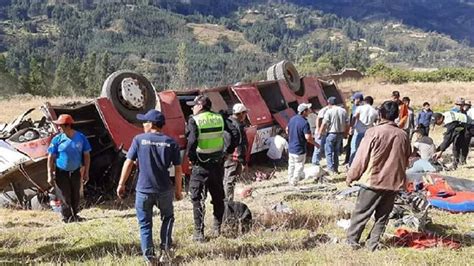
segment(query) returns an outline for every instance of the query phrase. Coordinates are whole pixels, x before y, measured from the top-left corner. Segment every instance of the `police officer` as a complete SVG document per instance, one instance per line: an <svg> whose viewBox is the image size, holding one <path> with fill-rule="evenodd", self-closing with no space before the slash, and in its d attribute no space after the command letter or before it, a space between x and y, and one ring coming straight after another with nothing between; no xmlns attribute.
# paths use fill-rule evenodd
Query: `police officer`
<svg viewBox="0 0 474 266"><path fill-rule="evenodd" d="M238 143L233 156L228 156L228 157L224 164L225 171L224 176L224 184L225 197L227 201L233 201L234 195L234 190L236 182L237 177L242 173L246 164L246 160L245 160L247 148L247 140L244 128L245 126L244 122L248 112L246 107L242 103L238 103L233 106L232 112L233 113L228 119L237 130L238 128L239 138Z"/></svg>
<svg viewBox="0 0 474 266"><path fill-rule="evenodd" d="M211 102L208 97L201 95L186 104L192 106L193 117L189 119L187 126L187 152L189 160L192 165L192 171L190 181L190 186L191 200L193 204L194 225L195 227L193 240L197 242L204 242L204 198L208 191L210 192L214 209L214 218L213 231L216 236L220 234L220 228L222 221L224 210L224 200L223 177L224 171L223 164L224 158L234 151L238 138L238 131L222 117L222 115L211 112ZM224 131L229 132L231 141L226 150L224 150Z"/></svg>
<svg viewBox="0 0 474 266"><path fill-rule="evenodd" d="M469 144L466 140L470 139L469 125L469 121L468 116L464 114L459 112L449 111L442 114L438 113L433 114L434 119L436 125L444 125L446 130L442 144L437 148L437 152L433 155L435 159L439 159L444 151L453 143L453 154L454 160L453 169L457 168L458 164L465 164L466 162L467 152L469 148Z"/></svg>

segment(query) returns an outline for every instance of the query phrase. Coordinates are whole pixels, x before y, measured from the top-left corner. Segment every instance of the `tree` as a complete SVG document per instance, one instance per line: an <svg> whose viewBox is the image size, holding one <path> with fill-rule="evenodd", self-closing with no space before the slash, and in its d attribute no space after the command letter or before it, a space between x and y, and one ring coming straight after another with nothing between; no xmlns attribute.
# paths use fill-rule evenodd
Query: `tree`
<svg viewBox="0 0 474 266"><path fill-rule="evenodd" d="M29 66L30 68L29 76L28 74L29 92L33 95L50 96L50 92L47 87L45 80L45 72L43 67L35 58L31 58Z"/></svg>
<svg viewBox="0 0 474 266"><path fill-rule="evenodd" d="M52 94L54 95L69 96L73 94L73 89L69 86L68 81L68 72L67 68L69 63L69 60L64 56L62 56L60 61L56 69L54 77L54 81L52 87Z"/></svg>
<svg viewBox="0 0 474 266"><path fill-rule="evenodd" d="M184 89L188 87L189 86L188 69L188 65L186 51L186 44L183 42L178 45L177 50L177 61L173 72L172 70L171 76L170 87L174 89Z"/></svg>
<svg viewBox="0 0 474 266"><path fill-rule="evenodd" d="M96 71L96 54L97 53L93 52L87 56L86 60L84 60L81 66L80 75L81 79L84 81L85 89L85 95L91 97L95 95L97 89L96 87L97 83L96 82L97 78Z"/></svg>

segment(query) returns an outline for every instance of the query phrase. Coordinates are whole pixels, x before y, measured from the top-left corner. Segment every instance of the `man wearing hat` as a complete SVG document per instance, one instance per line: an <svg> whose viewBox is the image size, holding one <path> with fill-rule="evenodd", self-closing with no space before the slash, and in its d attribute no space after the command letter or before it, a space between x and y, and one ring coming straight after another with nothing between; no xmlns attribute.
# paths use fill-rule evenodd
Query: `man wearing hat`
<svg viewBox="0 0 474 266"><path fill-rule="evenodd" d="M287 128L287 132L289 140L288 145L289 158L288 165L288 179L289 185L294 186L301 180L304 179L304 165L306 157L306 144L307 142L313 145L320 146L313 141L311 133L310 126L306 118L311 111L311 104L307 103L301 103L297 108L298 114L292 117L289 121Z"/></svg>
<svg viewBox="0 0 474 266"><path fill-rule="evenodd" d="M465 99L461 97L457 97L459 98L456 98L455 105L450 111L460 113L465 113L465 112L464 108L466 104L465 103Z"/></svg>
<svg viewBox="0 0 474 266"><path fill-rule="evenodd" d="M58 198L62 200L61 212L63 221L67 223L84 220L78 216L80 199L81 177L80 168L84 167L82 182L85 183L89 180L90 155L91 147L85 135L71 128L74 121L71 115L66 114L62 114L53 123L59 127L60 133L53 138L48 149L48 160L47 165L48 179L48 183L55 187L55 191Z"/></svg>
<svg viewBox="0 0 474 266"><path fill-rule="evenodd" d="M227 201L233 201L234 195L234 190L236 182L237 177L242 173L246 164L247 140L244 128L245 126L244 122L246 118L248 110L242 103L238 103L234 105L232 110L233 114L228 118L230 122L238 131L239 135L237 146L232 156L228 156L224 164L224 168L225 170L223 184L224 185L225 197ZM226 139L225 143L227 146L230 141ZM230 136L227 133L226 136Z"/></svg>
<svg viewBox="0 0 474 266"><path fill-rule="evenodd" d="M192 166L192 171L190 179L190 186L191 200L193 204L194 226L193 240L197 242L204 242L204 222L205 206L203 200L208 191L210 192L214 209L214 217L213 232L215 236L219 235L224 211L224 202L225 194L223 186L223 181L224 169L223 165L225 157L233 153L239 138L238 130L235 128L219 114L211 112L211 101L207 96L199 95L192 101L186 103L192 107L193 115L188 121L187 128L187 154ZM224 132L228 132L230 137L230 142L225 148L224 137Z"/></svg>
<svg viewBox="0 0 474 266"><path fill-rule="evenodd" d="M452 148L454 160L453 165L453 169L456 169L459 164L465 164L469 148L469 144L467 138L468 135L470 140L469 124L470 120L464 113L458 112L449 111L442 114L438 113L432 114L436 125L443 125L446 129L444 136L443 141L437 149L437 151L434 155L434 159L439 159L445 150L452 144Z"/></svg>
<svg viewBox="0 0 474 266"><path fill-rule="evenodd" d="M144 133L135 136L133 140L122 169L120 180L117 189L117 194L119 198L123 198L125 193L126 184L136 160L139 166L136 190L135 208L140 230L141 249L147 263L153 264L158 262L155 256L155 252L152 235L153 219L153 206L159 207L162 222L160 233L160 253L159 262L168 263L171 259L170 250L172 243L172 232L174 220L173 199L182 200L182 177L181 160L179 146L175 140L168 136L162 133L162 129L165 124L165 118L163 114L157 110L152 109L145 114L138 114L136 118L142 122Z"/></svg>
<svg viewBox="0 0 474 266"><path fill-rule="evenodd" d="M331 173L339 173L338 169L339 163L340 144L342 141L345 130L348 125L347 113L344 108L337 106L335 97L328 97L328 105L329 107L324 116L322 125L320 129L319 134L323 134L323 132L327 132L326 136L325 151L327 163L328 171Z"/></svg>

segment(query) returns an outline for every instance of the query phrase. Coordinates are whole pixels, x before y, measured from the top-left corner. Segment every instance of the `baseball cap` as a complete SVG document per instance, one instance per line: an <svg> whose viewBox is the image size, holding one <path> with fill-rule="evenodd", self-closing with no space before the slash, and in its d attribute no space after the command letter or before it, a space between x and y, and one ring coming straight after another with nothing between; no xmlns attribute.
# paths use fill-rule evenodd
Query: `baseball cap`
<svg viewBox="0 0 474 266"><path fill-rule="evenodd" d="M353 94L352 98L353 100L357 99L361 101L363 101L364 97L362 93L358 92L354 94Z"/></svg>
<svg viewBox="0 0 474 266"><path fill-rule="evenodd" d="M301 113L306 110L311 108L312 104L308 103L302 103L298 105L297 109L298 113Z"/></svg>
<svg viewBox="0 0 474 266"><path fill-rule="evenodd" d="M186 102L187 105L189 106L193 106L199 104L205 107L211 107L212 104L210 100L207 96L201 95L197 95L194 100Z"/></svg>
<svg viewBox="0 0 474 266"><path fill-rule="evenodd" d="M238 103L233 106L233 114L244 113L242 112L247 112L248 110L242 103Z"/></svg>
<svg viewBox="0 0 474 266"><path fill-rule="evenodd" d="M61 114L58 118L57 120L51 121L55 124L60 125L69 124L73 124L74 122L74 120L71 115L67 114Z"/></svg>
<svg viewBox="0 0 474 266"><path fill-rule="evenodd" d="M332 96L328 98L327 101L329 104L334 105L336 104L336 98L333 96Z"/></svg>
<svg viewBox="0 0 474 266"><path fill-rule="evenodd" d="M165 118L163 114L160 111L153 109L151 110L150 110L145 114L139 114L136 116L138 120L146 122L151 122L159 126L163 126L165 123Z"/></svg>

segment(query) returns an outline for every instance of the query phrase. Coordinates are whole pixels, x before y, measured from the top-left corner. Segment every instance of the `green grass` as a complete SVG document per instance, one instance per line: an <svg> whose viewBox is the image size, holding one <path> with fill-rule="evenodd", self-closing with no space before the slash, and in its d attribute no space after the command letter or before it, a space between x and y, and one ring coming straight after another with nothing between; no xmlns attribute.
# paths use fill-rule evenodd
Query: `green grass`
<svg viewBox="0 0 474 266"><path fill-rule="evenodd" d="M191 238L193 230L192 206L188 198L175 204L176 221L173 235L176 248L176 263L194 265L221 265L226 264L249 265L281 265L298 264L325 265L329 264L344 265L471 265L474 260L473 240L466 236L474 230L474 214L454 214L430 208L431 225L427 229L441 236L452 235L463 243L462 249L435 248L424 250L418 250L390 246L386 249L372 253L364 249L353 251L343 243L345 232L335 224L337 220L346 216L355 199L338 200L329 197L330 193L320 192L304 193L289 189L286 185L286 172L283 168L274 179L255 183L239 184L238 188L253 186L253 197L244 199L236 198L248 204L253 213L255 224L250 233L237 237L225 237L211 238L208 242L201 244L194 243ZM136 265L142 263L139 245L139 233L132 198L123 203L112 202L82 211L82 215L89 219L83 223L65 224L61 223L58 214L50 212L23 211L0 209L0 263L24 263L45 264L58 263L95 265L100 264ZM294 216L279 216L269 221L264 214L269 212L269 208L282 200L296 211ZM447 173L452 176L472 178L472 167L474 162L471 158L469 166ZM154 229L155 243L159 243L159 215L157 211ZM206 220L206 224L210 227L212 220L212 205L208 202ZM389 239L394 233L396 228L390 222L383 241ZM341 182L334 184L340 188L346 187L343 183L344 174L334 177ZM303 185L312 185L311 181L304 181ZM439 139L439 131L436 131L436 139Z"/></svg>

